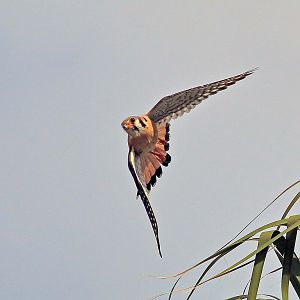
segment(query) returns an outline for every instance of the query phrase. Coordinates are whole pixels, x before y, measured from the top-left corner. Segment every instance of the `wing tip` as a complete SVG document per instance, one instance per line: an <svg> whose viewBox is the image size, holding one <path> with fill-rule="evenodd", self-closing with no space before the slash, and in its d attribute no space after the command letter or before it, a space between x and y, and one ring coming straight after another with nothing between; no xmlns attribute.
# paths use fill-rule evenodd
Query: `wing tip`
<svg viewBox="0 0 300 300"><path fill-rule="evenodd" d="M158 249L160 257L163 258L160 247L159 245Z"/></svg>
<svg viewBox="0 0 300 300"><path fill-rule="evenodd" d="M244 76L248 76L252 74L258 70L259 68L260 67L256 67L252 69L248 71L247 70L244 74L246 75Z"/></svg>
<svg viewBox="0 0 300 300"><path fill-rule="evenodd" d="M162 162L162 165L165 167L167 167L171 161L171 156L167 153L166 152L165 160L166 161Z"/></svg>

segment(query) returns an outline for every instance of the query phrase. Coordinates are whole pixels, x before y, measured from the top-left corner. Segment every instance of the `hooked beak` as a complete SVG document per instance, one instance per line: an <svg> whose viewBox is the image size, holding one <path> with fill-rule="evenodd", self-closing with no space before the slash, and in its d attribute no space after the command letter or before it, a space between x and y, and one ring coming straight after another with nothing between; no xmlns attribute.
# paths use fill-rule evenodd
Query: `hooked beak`
<svg viewBox="0 0 300 300"><path fill-rule="evenodd" d="M124 130L128 129L128 125L126 123L122 123L121 125Z"/></svg>

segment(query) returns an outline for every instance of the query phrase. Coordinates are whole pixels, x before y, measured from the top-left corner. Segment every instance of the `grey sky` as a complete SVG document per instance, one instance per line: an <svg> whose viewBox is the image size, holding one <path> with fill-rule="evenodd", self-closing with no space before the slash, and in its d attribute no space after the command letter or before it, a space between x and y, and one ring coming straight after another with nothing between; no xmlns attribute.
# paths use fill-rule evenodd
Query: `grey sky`
<svg viewBox="0 0 300 300"><path fill-rule="evenodd" d="M172 281L161 281L147 276L173 274L204 258L228 240L283 189L299 178L300 161L299 120L300 110L299 87L300 69L299 65L300 37L299 1L163 1L24 1L2 0L0 6L1 69L0 74L1 127L0 170L0 232L1 242L0 299L57 299L148 299L170 288ZM135 199L135 186L127 168L127 139L119 124L127 116L145 113L163 96L194 86L228 77L259 66L256 73L206 101L188 115L171 123L170 153L173 160L151 194L151 199L159 224L163 260L159 257L151 228L142 204ZM205 299L224 299L242 291L249 275L243 271L224 280L210 283L197 292ZM256 225L279 218L292 192L258 221ZM279 275L272 275L262 286L262 292L278 292ZM220 262L220 269L235 261L233 257ZM278 262L272 256L268 271ZM218 219L222 227L212 224ZM194 283L191 276L186 285ZM210 226L211 236L206 235Z"/></svg>

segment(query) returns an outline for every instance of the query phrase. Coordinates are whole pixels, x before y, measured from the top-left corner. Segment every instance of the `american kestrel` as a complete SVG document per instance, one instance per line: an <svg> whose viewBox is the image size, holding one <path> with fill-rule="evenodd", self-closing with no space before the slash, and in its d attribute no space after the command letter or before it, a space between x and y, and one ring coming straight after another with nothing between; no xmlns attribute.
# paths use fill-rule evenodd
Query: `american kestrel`
<svg viewBox="0 0 300 300"><path fill-rule="evenodd" d="M148 197L151 187L155 185L157 178L161 177L162 173L161 165L165 167L170 163L171 157L167 152L169 149L169 134L170 126L169 121L183 115L188 112L208 97L230 86L252 74L256 70L251 70L241 74L222 80L201 86L194 87L162 98L148 113L141 116L131 116L125 119L121 124L123 128L128 134L128 144L129 148L128 159L128 166L137 188L137 196L140 196L150 220L156 239L158 250L162 258L158 233L158 225Z"/></svg>

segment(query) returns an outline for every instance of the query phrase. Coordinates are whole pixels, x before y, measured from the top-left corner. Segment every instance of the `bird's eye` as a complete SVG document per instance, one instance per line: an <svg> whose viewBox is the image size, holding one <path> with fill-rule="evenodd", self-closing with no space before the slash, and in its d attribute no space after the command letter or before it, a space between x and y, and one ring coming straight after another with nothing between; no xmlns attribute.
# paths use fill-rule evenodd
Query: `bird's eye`
<svg viewBox="0 0 300 300"><path fill-rule="evenodd" d="M130 118L130 122L133 123L135 122L135 118L131 117L133 118Z"/></svg>

